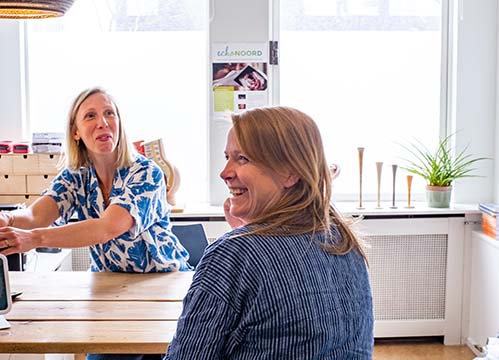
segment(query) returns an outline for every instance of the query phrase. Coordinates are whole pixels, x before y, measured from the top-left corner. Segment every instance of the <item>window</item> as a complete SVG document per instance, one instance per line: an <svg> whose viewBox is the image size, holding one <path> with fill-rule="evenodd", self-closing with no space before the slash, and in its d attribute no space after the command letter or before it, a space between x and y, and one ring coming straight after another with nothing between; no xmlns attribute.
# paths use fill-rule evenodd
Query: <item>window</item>
<svg viewBox="0 0 499 360"><path fill-rule="evenodd" d="M102 86L114 96L119 106L126 131L132 141L163 138L168 158L177 165L181 172L182 183L178 197L178 201L207 201L207 166L206 105L207 53L206 35L207 8L204 3L197 0L162 1L158 0L77 0L64 18L28 22L28 59L30 132L64 131L70 104L79 92L88 87Z"/></svg>
<svg viewBox="0 0 499 360"><path fill-rule="evenodd" d="M404 165L401 158L408 155L398 143L419 140L431 148L438 141L440 126L442 34L442 2L437 0L280 0L280 104L296 107L311 115L320 125L329 161L340 164L341 174L334 182L335 200L354 200L358 196L359 182L359 165L357 147L364 147L363 182L364 199L375 200L377 187L375 162L384 162L381 184L382 201L391 201L392 181L392 164ZM407 198L406 172L398 168L396 186L398 207ZM413 189L424 189L423 180L414 177Z"/></svg>
<svg viewBox="0 0 499 360"><path fill-rule="evenodd" d="M383 162L382 201L391 202L392 180L392 164L404 165L401 158L408 154L397 144L417 139L430 147L437 143L441 126L441 84L443 49L442 17L445 0L280 0L279 63L279 104L293 106L311 115L320 125L329 161L340 164L341 174L334 182L335 200L356 200L358 196L359 173L357 147L364 147L363 191L365 200L376 200L376 162ZM131 140L163 138L168 156L180 169L183 179L178 199L187 203L207 201L208 197L208 107L210 70L207 45L208 1L190 0L87 0L76 2L64 18L28 22L28 106L30 131L63 131L71 101L82 89L96 85L103 86L116 98L122 114L123 121ZM397 175L397 202L401 207L407 193L405 172L399 168ZM420 191L414 198L422 200L423 179L414 178L413 188Z"/></svg>

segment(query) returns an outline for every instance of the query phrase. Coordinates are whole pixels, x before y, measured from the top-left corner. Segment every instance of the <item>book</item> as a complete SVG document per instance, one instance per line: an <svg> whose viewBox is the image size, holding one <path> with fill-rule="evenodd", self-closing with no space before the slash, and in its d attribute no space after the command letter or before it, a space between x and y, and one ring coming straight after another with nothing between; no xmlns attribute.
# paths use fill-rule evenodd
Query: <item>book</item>
<svg viewBox="0 0 499 360"><path fill-rule="evenodd" d="M499 233L497 225L497 216L499 213L499 204L489 203L479 203L479 209L482 213L482 230L484 234L494 239L499 240L498 233Z"/></svg>
<svg viewBox="0 0 499 360"><path fill-rule="evenodd" d="M499 204L489 203L480 203L479 206L479 210L484 213L486 213L493 216L497 216L499 213Z"/></svg>
<svg viewBox="0 0 499 360"><path fill-rule="evenodd" d="M486 213L482 213L482 224L484 224L492 228L496 229L497 227L497 217Z"/></svg>
<svg viewBox="0 0 499 360"><path fill-rule="evenodd" d="M499 240L499 239L496 232L495 231L487 230L482 229L482 232L489 237L495 240Z"/></svg>
<svg viewBox="0 0 499 360"><path fill-rule="evenodd" d="M497 230L486 225L482 224L482 229L483 233L484 233L489 236L493 238L497 239Z"/></svg>

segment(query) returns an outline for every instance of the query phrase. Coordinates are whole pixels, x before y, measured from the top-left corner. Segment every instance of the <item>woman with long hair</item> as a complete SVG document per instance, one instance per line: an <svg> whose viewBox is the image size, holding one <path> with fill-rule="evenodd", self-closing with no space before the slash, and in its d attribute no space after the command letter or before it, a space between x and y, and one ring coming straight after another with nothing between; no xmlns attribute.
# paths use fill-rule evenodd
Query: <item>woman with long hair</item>
<svg viewBox="0 0 499 360"><path fill-rule="evenodd" d="M327 164L319 130L311 118L298 110L286 107L266 107L232 115L232 127L228 134L225 152L226 164L220 175L228 187L230 195L225 207L227 220L235 229L223 236L208 247L197 269L190 289L184 301L184 307L176 333L164 359L371 359L373 346L373 317L372 298L363 246L348 224L331 204L331 174Z"/></svg>

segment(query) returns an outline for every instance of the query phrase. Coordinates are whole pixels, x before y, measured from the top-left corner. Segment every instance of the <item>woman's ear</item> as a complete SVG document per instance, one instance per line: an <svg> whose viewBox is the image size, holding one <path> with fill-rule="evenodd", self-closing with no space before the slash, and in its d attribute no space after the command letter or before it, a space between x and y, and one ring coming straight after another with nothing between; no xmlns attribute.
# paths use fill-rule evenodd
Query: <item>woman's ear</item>
<svg viewBox="0 0 499 360"><path fill-rule="evenodd" d="M73 136L74 140L78 141L79 139L80 141L80 137L77 131L76 131Z"/></svg>
<svg viewBox="0 0 499 360"><path fill-rule="evenodd" d="M299 176L295 175L289 175L287 179L285 180L283 184L285 189L293 187L300 179Z"/></svg>

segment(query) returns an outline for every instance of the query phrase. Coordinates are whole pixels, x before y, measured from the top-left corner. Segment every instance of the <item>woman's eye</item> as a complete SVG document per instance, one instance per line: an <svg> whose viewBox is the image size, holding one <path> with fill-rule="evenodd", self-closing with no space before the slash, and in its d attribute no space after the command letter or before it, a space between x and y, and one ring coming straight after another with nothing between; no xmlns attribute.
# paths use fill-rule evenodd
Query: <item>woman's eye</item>
<svg viewBox="0 0 499 360"><path fill-rule="evenodd" d="M249 159L246 157L242 155L239 155L237 159L239 163L245 163L249 162Z"/></svg>
<svg viewBox="0 0 499 360"><path fill-rule="evenodd" d="M108 111L105 111L105 116L113 116L115 115L114 111L110 110L106 110Z"/></svg>
<svg viewBox="0 0 499 360"><path fill-rule="evenodd" d="M95 113L91 112L92 113L87 113L84 118L84 119L89 120L91 120L95 118Z"/></svg>

